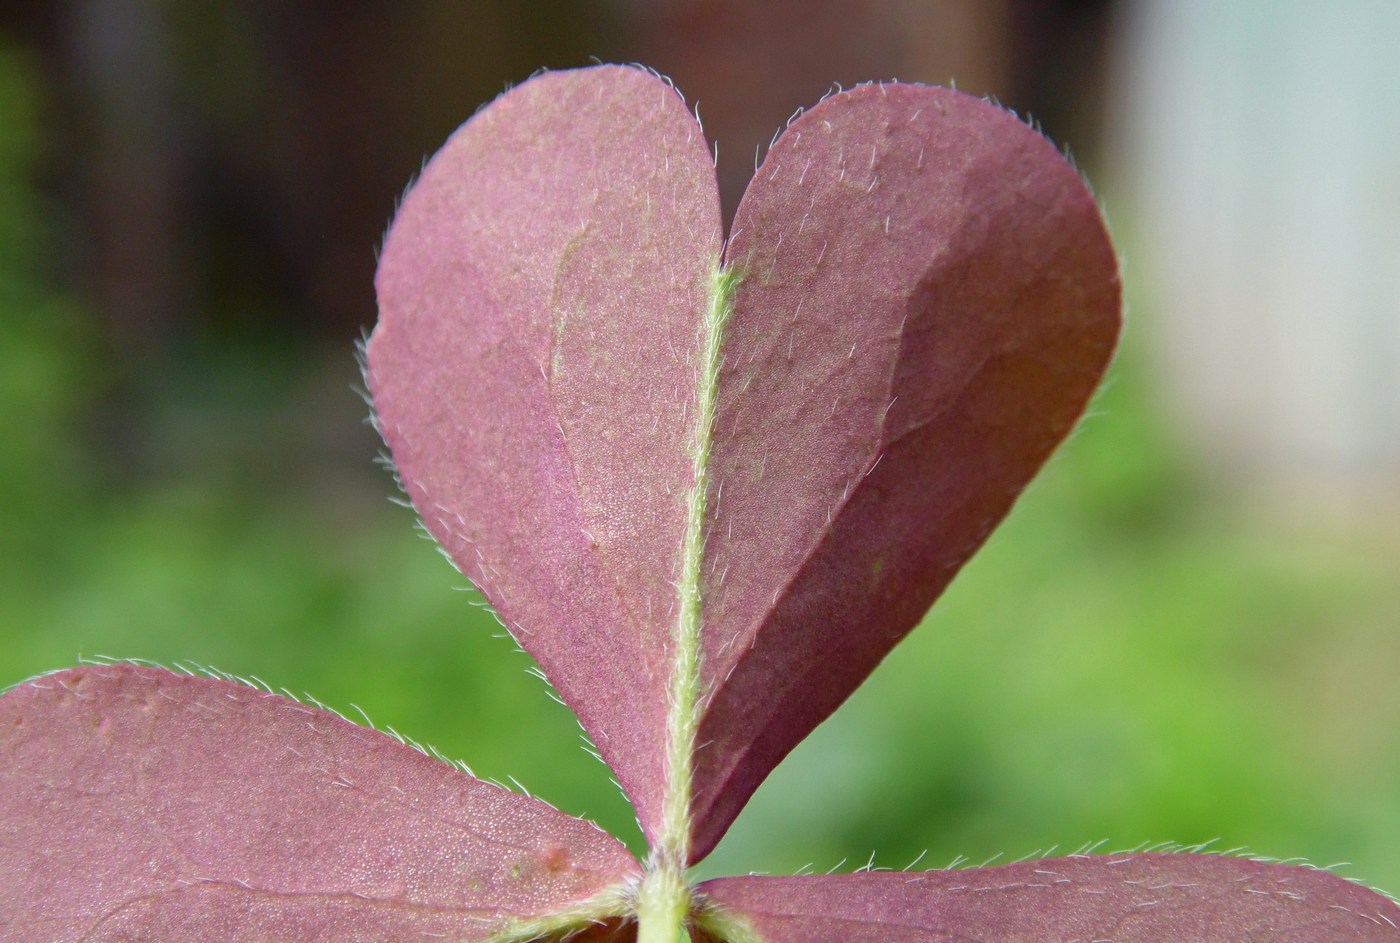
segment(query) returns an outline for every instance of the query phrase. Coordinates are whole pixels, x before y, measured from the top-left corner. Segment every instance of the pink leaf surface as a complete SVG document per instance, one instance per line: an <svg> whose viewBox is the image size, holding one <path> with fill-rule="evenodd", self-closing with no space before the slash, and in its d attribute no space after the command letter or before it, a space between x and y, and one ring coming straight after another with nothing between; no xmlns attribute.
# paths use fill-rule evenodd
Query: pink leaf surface
<svg viewBox="0 0 1400 943"><path fill-rule="evenodd" d="M693 480L691 461L700 319L722 245L713 165L699 127L677 94L656 77L633 68L604 67L538 76L497 100L459 130L428 165L404 201L387 238L377 277L380 319L368 349L369 378L379 422L405 486L430 531L487 598L587 728L653 837L662 802L667 701L686 497Z"/></svg>
<svg viewBox="0 0 1400 943"><path fill-rule="evenodd" d="M78 668L29 681L0 698L0 941L267 941L389 943L486 940L581 907L595 907L637 874L637 865L620 844L588 823L460 772L390 738L317 709L236 683L129 666ZM629 939L628 929L599 939Z"/></svg>
<svg viewBox="0 0 1400 943"><path fill-rule="evenodd" d="M1094 202L1071 166L1036 132L1002 109L949 90L899 85L867 86L827 99L780 136L741 203L723 261L737 280L721 278L716 179L698 125L665 82L640 70L611 66L540 76L502 97L453 135L408 195L386 241L377 282L382 317L369 346L369 379L382 428L409 494L431 530L578 714L635 805L647 836L656 843L668 797L686 796L689 862L706 855L771 768L849 695L927 609L1080 415L1116 343L1120 302L1116 261ZM687 629L687 599L699 599L698 629Z"/></svg>
<svg viewBox="0 0 1400 943"><path fill-rule="evenodd" d="M702 668L709 697L700 730L694 807L697 857L711 847L774 765L842 702L922 616L1077 420L1107 365L1119 331L1118 265L1095 202L1073 169L1047 140L1007 111L946 88L875 84L829 98L791 124L770 151L739 206L725 260L743 273L725 339L713 457L717 494L708 528Z"/></svg>
<svg viewBox="0 0 1400 943"><path fill-rule="evenodd" d="M746 943L1395 943L1400 940L1400 907L1378 894L1325 872L1233 858L1194 854L1125 854L1040 860L1000 867L934 872L877 872L828 876L726 878L701 884L701 891L750 931Z"/></svg>

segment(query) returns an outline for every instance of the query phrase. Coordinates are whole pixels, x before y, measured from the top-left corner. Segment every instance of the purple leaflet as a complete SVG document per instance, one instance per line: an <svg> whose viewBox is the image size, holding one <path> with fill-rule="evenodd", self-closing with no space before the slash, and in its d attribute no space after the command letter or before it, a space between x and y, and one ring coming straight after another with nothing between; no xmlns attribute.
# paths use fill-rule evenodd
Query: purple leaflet
<svg viewBox="0 0 1400 943"><path fill-rule="evenodd" d="M1325 872L1205 854L1120 854L1030 861L1002 867L932 872L876 872L828 876L726 878L701 884L701 890L720 911L706 918L714 929L728 928L731 943L1157 943L1396 943L1400 940L1400 907L1378 894Z"/></svg>
<svg viewBox="0 0 1400 943"><path fill-rule="evenodd" d="M1106 367L1119 331L1118 265L1094 201L1074 170L1043 136L1001 108L944 88L872 84L827 99L792 124L777 141L740 203L725 259L743 275L725 335L713 459L717 495L708 527L702 667L708 699L699 732L694 811L697 858L709 850L773 766L846 698L920 618L1077 420Z"/></svg>
<svg viewBox="0 0 1400 943"><path fill-rule="evenodd" d="M430 531L483 593L580 719L627 792L649 837L655 841L666 782L666 714L674 651L676 593L689 490L701 320L720 250L720 221L713 167L701 131L677 94L662 81L638 69L612 66L540 75L505 95L461 128L433 159L406 198L387 238L376 279L381 316L368 350L368 375L379 423L404 484Z"/></svg>
<svg viewBox="0 0 1400 943"><path fill-rule="evenodd" d="M639 867L620 844L588 823L470 776L390 738L317 709L240 684L124 665L72 669L26 682L0 700L0 941L264 941L393 943L529 939L537 929L582 927L626 911L621 887L636 876ZM631 939L630 928L599 939Z"/></svg>

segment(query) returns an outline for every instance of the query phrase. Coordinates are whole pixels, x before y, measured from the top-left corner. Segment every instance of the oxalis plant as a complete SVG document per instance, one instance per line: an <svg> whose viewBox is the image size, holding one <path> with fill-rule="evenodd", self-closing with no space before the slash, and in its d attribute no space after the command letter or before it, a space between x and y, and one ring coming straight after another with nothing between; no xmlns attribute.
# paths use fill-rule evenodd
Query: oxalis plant
<svg viewBox="0 0 1400 943"><path fill-rule="evenodd" d="M724 238L713 165L698 123L666 81L636 68L607 66L541 75L506 94L461 128L423 170L387 235L377 279L381 319L367 347L367 373L380 427L421 519L575 711L634 806L650 850L642 862L594 825L492 784L324 709L234 681L130 664L90 665L29 680L0 699L0 940L291 943L577 940L720 943L1323 943L1400 941L1400 908L1382 895L1322 871L1195 852L1082 855L960 870L687 880L778 761L839 705L919 619L1077 420L1106 366L1120 326L1118 264L1092 197L1057 149L1007 111L951 90L896 84L864 86L830 97L791 123L768 151Z"/></svg>

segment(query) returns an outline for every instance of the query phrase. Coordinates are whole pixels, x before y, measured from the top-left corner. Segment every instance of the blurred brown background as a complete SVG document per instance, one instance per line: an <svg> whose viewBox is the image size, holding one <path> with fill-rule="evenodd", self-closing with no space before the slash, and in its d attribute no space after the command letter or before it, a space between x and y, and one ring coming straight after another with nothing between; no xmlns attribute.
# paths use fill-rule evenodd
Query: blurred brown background
<svg viewBox="0 0 1400 943"><path fill-rule="evenodd" d="M643 62L670 76L700 110L711 138L722 142L721 179L730 210L751 173L754 153L799 105L813 102L833 86L878 78L949 83L1036 115L1057 139L1073 138L1084 153L1098 146L1109 2L959 2L753 3L734 0L595 0L591 2L213 2L190 4L145 0L77 0L8 8L0 30L27 53L45 83L50 135L44 176L65 216L66 273L102 313L108 337L139 360L200 329L293 329L342 338L372 324L372 251L410 174L474 109L541 67L566 68L602 61Z"/></svg>
<svg viewBox="0 0 1400 943"><path fill-rule="evenodd" d="M354 392L353 343L373 325L373 253L402 190L431 152L482 104L538 69L637 60L673 77L717 142L724 203L730 211L774 131L833 87L873 79L950 83L1034 117L1096 183L1125 260L1130 326L1110 383L1088 422L927 622L859 694L776 773L714 858L716 870L866 862L900 866L928 848L927 864L1108 840L1111 847L1173 839L1356 864L1353 874L1400 891L1400 340L1400 10L1383 0L1212 3L1164 0L594 0L590 2L15 0L0 8L0 606L0 686L95 653L211 663L365 710L496 777L515 776L569 811L593 815L635 844L638 836L606 775L576 748L576 728L519 669L526 665L450 587L455 578L411 532L411 518L382 501L392 485L370 462L378 447Z"/></svg>

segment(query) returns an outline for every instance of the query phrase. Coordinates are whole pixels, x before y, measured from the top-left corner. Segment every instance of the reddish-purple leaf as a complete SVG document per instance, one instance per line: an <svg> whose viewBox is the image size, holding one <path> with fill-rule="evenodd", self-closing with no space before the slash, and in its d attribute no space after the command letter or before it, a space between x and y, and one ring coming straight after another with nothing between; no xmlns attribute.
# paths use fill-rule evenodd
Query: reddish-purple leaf
<svg viewBox="0 0 1400 943"><path fill-rule="evenodd" d="M771 149L739 207L725 259L744 273L726 331L713 456L716 496L707 529L703 671L708 700L700 730L694 807L697 855L709 850L774 764L841 703L920 618L1077 420L1106 366L1120 328L1117 262L1093 199L1073 169L1047 140L1011 114L972 97L942 88L869 85L828 99L793 123Z"/></svg>
<svg viewBox="0 0 1400 943"><path fill-rule="evenodd" d="M620 844L588 823L460 772L388 737L317 709L239 684L129 666L73 669L27 682L0 698L0 941L265 941L392 943L502 939L512 932L588 925L581 913L602 919L625 911L620 888L637 875L637 865ZM607 938L631 939L630 926Z"/></svg>
<svg viewBox="0 0 1400 943"><path fill-rule="evenodd" d="M701 131L675 91L648 73L621 66L539 75L501 98L461 128L428 165L407 196L386 240L376 281L381 316L368 350L369 378L379 422L405 487L432 534L483 593L577 714L635 805L642 824L654 838L665 784L666 706L674 643L675 594L690 485L697 357L709 281L720 254L720 221L713 167Z"/></svg>
<svg viewBox="0 0 1400 943"><path fill-rule="evenodd" d="M382 315L369 349L369 378L381 424L405 484L427 525L577 712L633 801L649 839L687 862L704 856L773 766L844 699L919 618L1080 415L1118 334L1117 264L1093 201L1070 165L1040 135L1001 109L949 90L897 85L864 87L826 100L783 133L742 201L721 271L716 186L699 128L666 83L637 69L603 67L538 77L498 100L452 137L408 196L388 236L377 281Z"/></svg>
<svg viewBox="0 0 1400 943"><path fill-rule="evenodd" d="M701 890L722 912L707 918L712 931L736 925L748 934L729 938L736 943L1397 943L1400 939L1400 907L1378 894L1326 872L1233 858L1194 854L1125 854L1030 861L1002 867L933 872L877 872L827 876L727 878L701 884Z"/></svg>

